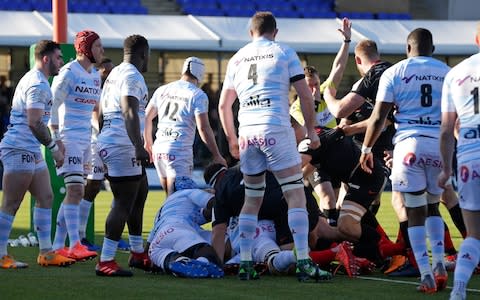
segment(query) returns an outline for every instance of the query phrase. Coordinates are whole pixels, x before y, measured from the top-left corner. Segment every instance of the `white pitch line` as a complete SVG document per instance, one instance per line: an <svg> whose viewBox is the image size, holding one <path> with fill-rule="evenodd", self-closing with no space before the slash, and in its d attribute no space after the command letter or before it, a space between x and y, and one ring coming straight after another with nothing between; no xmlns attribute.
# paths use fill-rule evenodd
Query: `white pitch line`
<svg viewBox="0 0 480 300"><path fill-rule="evenodd" d="M355 277L357 278L366 280L379 281L395 283L413 285L418 285L418 282L405 281L399 280L388 279L384 278L372 277L360 276ZM480 291L479 289L475 289L467 288L468 293L469 292L480 293ZM450 286L445 287L448 289L452 289L452 287Z"/></svg>

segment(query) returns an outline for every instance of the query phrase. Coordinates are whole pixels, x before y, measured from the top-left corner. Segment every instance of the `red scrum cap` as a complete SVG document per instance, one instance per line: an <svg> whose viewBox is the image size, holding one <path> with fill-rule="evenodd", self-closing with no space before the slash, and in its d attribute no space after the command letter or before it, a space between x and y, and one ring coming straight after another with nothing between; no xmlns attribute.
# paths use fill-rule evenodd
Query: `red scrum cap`
<svg viewBox="0 0 480 300"><path fill-rule="evenodd" d="M94 42L98 39L99 39L99 35L93 31L85 30L84 31L78 32L75 39L74 44L75 49L77 53L81 53L88 57L92 63L95 63L95 58L93 57L92 50L92 46Z"/></svg>

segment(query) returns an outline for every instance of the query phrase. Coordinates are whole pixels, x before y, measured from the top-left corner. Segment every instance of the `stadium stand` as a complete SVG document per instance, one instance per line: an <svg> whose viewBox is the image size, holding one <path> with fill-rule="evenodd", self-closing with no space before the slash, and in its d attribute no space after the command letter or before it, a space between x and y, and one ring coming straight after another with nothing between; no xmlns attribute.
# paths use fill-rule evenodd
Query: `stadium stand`
<svg viewBox="0 0 480 300"><path fill-rule="evenodd" d="M141 0L68 0L68 11L74 13L96 13L119 14L148 14L148 9L142 5ZM34 10L42 12L48 12L52 10L52 0L0 0L0 10L13 11L32 11Z"/></svg>
<svg viewBox="0 0 480 300"><path fill-rule="evenodd" d="M257 10L271 10L277 17L284 18L336 18L348 17L352 19L413 19L409 13L399 13L383 12L379 13L363 12L346 12L336 11L336 0L273 0L266 2L262 0L245 0L241 1L233 0L68 0L68 11L74 13L132 14L179 14L201 16L250 17ZM49 12L52 8L52 0L0 0L0 10L13 11L32 11Z"/></svg>

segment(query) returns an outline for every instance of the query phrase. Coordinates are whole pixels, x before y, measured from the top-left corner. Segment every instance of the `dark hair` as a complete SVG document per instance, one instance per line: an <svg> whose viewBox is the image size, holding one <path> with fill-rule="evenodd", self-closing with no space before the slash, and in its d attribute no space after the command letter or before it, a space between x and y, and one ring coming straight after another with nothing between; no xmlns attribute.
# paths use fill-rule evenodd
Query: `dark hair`
<svg viewBox="0 0 480 300"><path fill-rule="evenodd" d="M35 46L34 55L36 60L41 60L42 58L43 57L53 53L56 49L60 50L60 45L57 43L51 40L40 40Z"/></svg>
<svg viewBox="0 0 480 300"><path fill-rule="evenodd" d="M124 40L124 54L134 54L141 53L146 49L150 47L146 38L140 35L131 35Z"/></svg>
<svg viewBox="0 0 480 300"><path fill-rule="evenodd" d="M306 66L304 69L304 73L306 77L313 77L315 75L319 75L318 70L313 66Z"/></svg>
<svg viewBox="0 0 480 300"><path fill-rule="evenodd" d="M426 56L430 56L433 52L433 38L431 33L428 29L422 28L417 28L410 33L407 38L408 45L417 51L419 55Z"/></svg>
<svg viewBox="0 0 480 300"><path fill-rule="evenodd" d="M222 169L226 169L224 165L217 163L211 163L205 168L204 173L204 179L207 184L211 185L216 178L216 177L220 172Z"/></svg>
<svg viewBox="0 0 480 300"><path fill-rule="evenodd" d="M260 11L255 13L251 19L251 23L250 28L252 31L257 33L260 35L262 35L266 33L273 33L276 29L276 21L274 16L271 12L267 11Z"/></svg>

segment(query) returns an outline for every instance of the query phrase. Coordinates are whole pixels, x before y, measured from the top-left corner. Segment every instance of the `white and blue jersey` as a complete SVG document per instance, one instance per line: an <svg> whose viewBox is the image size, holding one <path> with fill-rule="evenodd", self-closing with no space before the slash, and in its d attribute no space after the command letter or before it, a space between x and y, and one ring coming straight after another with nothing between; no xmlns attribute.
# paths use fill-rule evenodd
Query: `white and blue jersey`
<svg viewBox="0 0 480 300"><path fill-rule="evenodd" d="M202 232L204 230L200 227L207 222L202 213L203 209L206 208L209 201L214 196L213 194L200 189L187 189L174 192L166 199L164 204L161 209L157 214L155 218L153 228L147 240L148 242L152 242L154 237L159 229L167 225L174 225L176 224L181 226L185 225L189 226L198 232Z"/></svg>
<svg viewBox="0 0 480 300"><path fill-rule="evenodd" d="M28 125L27 114L27 109L39 109L44 110L43 121L46 125L50 118L50 112L52 104L52 95L48 80L40 70L34 68L24 75L19 82L16 88L12 102L12 107L10 115L10 124L7 131L4 136L1 143L1 148L6 148L21 149L34 152L39 150L40 143L34 135Z"/></svg>
<svg viewBox="0 0 480 300"><path fill-rule="evenodd" d="M113 69L107 78L104 84L100 103L103 116L103 127L98 137L98 143L116 145L133 145L127 133L121 107L121 98L124 96L131 96L136 98L139 102L138 114L140 122L140 129L143 134L145 119L145 110L148 99L148 90L144 78L133 64L123 62Z"/></svg>
<svg viewBox="0 0 480 300"><path fill-rule="evenodd" d="M288 46L260 37L240 49L229 61L224 82L224 88L236 90L240 105L238 116L240 127L256 125L273 125L290 127L289 104L288 96L291 82L304 78L303 68L295 51Z"/></svg>
<svg viewBox="0 0 480 300"><path fill-rule="evenodd" d="M405 59L386 70L382 75L379 84L376 101L393 103L396 107L395 115L395 121L396 133L393 139L394 145L408 137L423 136L435 138L439 138L441 119L441 95L443 82L446 74L450 68L444 63L431 57L419 56Z"/></svg>
<svg viewBox="0 0 480 300"><path fill-rule="evenodd" d="M156 108L158 113L158 120L155 144L156 146L156 151L166 153L177 150L182 151L186 149L191 149L194 142L196 127L196 121L195 116L208 112L208 97L202 90L195 85L185 80L179 80L157 88L148 105Z"/></svg>
<svg viewBox="0 0 480 300"><path fill-rule="evenodd" d="M456 65L446 76L443 88L442 97L442 112L456 112L459 119L460 127L457 145L457 156L459 164L474 159L478 159L478 154L480 142L480 103L479 99L480 87L480 54L476 54Z"/></svg>
<svg viewBox="0 0 480 300"><path fill-rule="evenodd" d="M99 101L101 92L101 81L99 73L93 67L90 73L83 68L76 59L62 67L58 76L54 77L52 84L53 102L50 124L59 125L59 132L64 142L72 142L86 144L90 144L91 138L91 130L90 121L92 117L92 112Z"/></svg>

